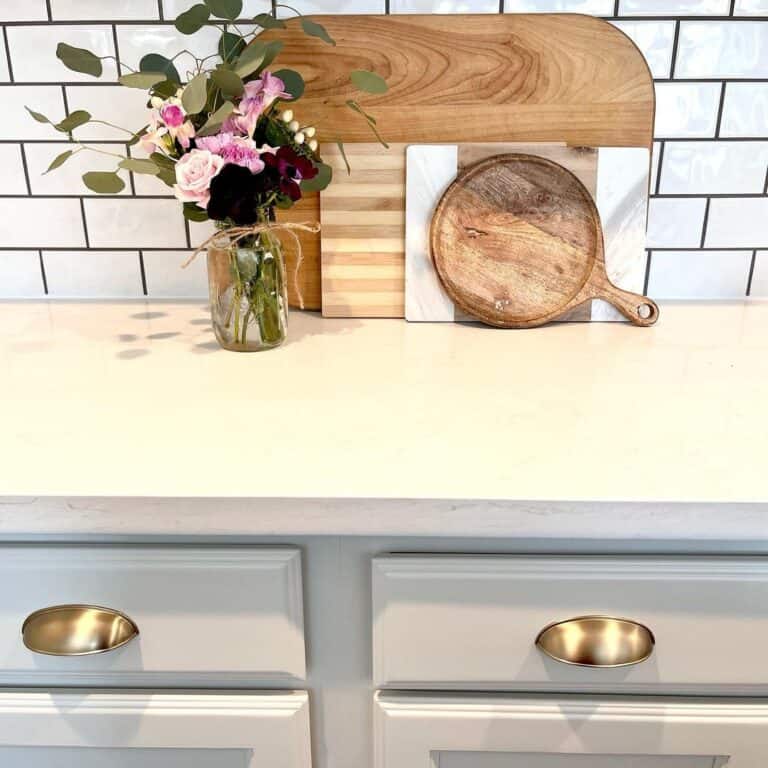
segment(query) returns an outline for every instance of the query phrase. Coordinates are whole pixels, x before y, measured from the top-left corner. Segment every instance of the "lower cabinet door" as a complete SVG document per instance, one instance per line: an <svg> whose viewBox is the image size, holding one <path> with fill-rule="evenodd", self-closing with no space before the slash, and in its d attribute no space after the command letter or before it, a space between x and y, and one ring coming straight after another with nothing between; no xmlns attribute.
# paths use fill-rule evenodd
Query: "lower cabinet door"
<svg viewBox="0 0 768 768"><path fill-rule="evenodd" d="M548 696L510 697L490 694L474 697L387 693L377 693L375 705L375 768L722 768L764 768L768 763L768 701L743 700L553 697Z"/></svg>
<svg viewBox="0 0 768 768"><path fill-rule="evenodd" d="M0 691L0 767L5 768L311 768L308 695L303 692L208 694L52 692L48 693Z"/></svg>

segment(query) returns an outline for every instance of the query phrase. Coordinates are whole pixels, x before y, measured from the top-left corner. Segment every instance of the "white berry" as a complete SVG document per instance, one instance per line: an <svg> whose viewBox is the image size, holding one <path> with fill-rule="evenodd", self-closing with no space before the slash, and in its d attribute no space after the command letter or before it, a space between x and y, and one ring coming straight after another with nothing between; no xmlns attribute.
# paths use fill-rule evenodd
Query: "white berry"
<svg viewBox="0 0 768 768"><path fill-rule="evenodd" d="M294 140L296 144L303 144L305 140L305 136L303 132L297 132L294 137Z"/></svg>
<svg viewBox="0 0 768 768"><path fill-rule="evenodd" d="M309 141L308 146L312 152L316 152L318 148L318 144L317 140L313 139Z"/></svg>
<svg viewBox="0 0 768 768"><path fill-rule="evenodd" d="M295 133L299 130L300 126L299 122L294 120L288 124L288 128L291 132Z"/></svg>
<svg viewBox="0 0 768 768"><path fill-rule="evenodd" d="M316 128L312 126L308 126L304 131L307 137L311 138L315 136L316 132Z"/></svg>
<svg viewBox="0 0 768 768"><path fill-rule="evenodd" d="M291 123L293 120L293 111L289 109L289 110L284 111L282 114L282 118L283 122L287 123Z"/></svg>
<svg viewBox="0 0 768 768"><path fill-rule="evenodd" d="M158 96L153 96L151 99L151 103L152 107L156 109L160 109L163 105L164 102L163 99Z"/></svg>

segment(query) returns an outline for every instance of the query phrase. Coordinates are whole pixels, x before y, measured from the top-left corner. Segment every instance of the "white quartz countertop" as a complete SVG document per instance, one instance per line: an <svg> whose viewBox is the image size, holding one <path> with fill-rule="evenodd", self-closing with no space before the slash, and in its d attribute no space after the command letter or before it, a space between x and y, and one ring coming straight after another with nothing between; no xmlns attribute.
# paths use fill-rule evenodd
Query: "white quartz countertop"
<svg viewBox="0 0 768 768"><path fill-rule="evenodd" d="M209 327L207 310L198 303L0 303L0 534L47 532L117 533L366 533L555 535L582 535L614 519L635 521L621 531L641 535L690 532L691 520L712 519L708 535L768 536L768 303L665 305L658 326L644 330L623 324L573 324L517 332L450 324L413 324L391 320L329 320L310 313L292 313L289 343L280 349L254 355L219 351Z"/></svg>

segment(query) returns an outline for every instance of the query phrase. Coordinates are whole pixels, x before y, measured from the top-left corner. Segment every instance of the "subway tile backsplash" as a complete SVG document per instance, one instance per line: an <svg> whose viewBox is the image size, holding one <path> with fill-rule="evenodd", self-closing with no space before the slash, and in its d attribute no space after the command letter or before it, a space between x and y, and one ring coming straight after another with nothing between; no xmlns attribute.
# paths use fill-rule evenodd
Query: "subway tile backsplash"
<svg viewBox="0 0 768 768"><path fill-rule="evenodd" d="M3 108L0 141L0 298L153 297L205 298L207 292L205 258L200 256L185 270L179 269L192 247L212 233L211 224L185 224L167 188L152 177L125 174L126 188L121 194L102 198L87 191L80 180L81 171L110 167L109 158L85 152L52 174L42 175L53 157L67 147L67 138L32 120L24 108L27 104L57 120L80 108L102 117L107 103L111 122L129 127L143 125L145 94L114 84L119 73L113 61L104 61L105 76L98 81L64 69L54 54L59 40L112 56L117 45L122 62L133 68L148 51L176 54L184 47L207 56L218 37L214 29L190 38L177 33L172 20L194 0L0 0L0 98ZM647 246L649 254L647 280L648 294L663 298L768 297L768 0L295 0L290 4L304 13L587 13L605 18L627 34L641 50L656 81L657 108ZM125 134L107 125L89 125L79 131L81 139L100 142L107 151L124 140ZM271 10L271 0L244 0L243 18Z"/></svg>

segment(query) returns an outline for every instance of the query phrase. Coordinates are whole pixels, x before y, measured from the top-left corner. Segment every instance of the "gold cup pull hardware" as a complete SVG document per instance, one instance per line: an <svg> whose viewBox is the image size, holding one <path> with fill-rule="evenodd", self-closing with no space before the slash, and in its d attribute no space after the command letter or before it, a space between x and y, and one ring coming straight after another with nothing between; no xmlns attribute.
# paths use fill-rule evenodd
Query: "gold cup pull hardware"
<svg viewBox="0 0 768 768"><path fill-rule="evenodd" d="M139 634L138 626L127 615L112 609L89 605L72 604L52 606L36 611L28 616L22 627L22 636L25 647L36 653L57 656L79 656L97 654L114 650L126 644Z"/></svg>
<svg viewBox="0 0 768 768"><path fill-rule="evenodd" d="M536 639L536 646L544 653L555 660L566 664L598 668L613 668L638 664L649 658L655 646L655 638L650 629L640 623L627 619L604 616L582 616L548 625L541 631Z"/></svg>

